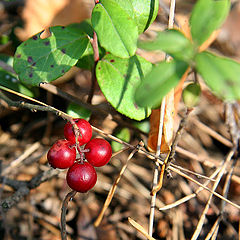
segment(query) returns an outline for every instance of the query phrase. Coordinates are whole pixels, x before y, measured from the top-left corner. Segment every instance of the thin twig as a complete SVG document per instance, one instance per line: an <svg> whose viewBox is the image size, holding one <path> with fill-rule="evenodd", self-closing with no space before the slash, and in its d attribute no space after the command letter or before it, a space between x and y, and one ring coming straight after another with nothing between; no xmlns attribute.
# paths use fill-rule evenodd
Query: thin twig
<svg viewBox="0 0 240 240"><path fill-rule="evenodd" d="M161 104L161 108L160 117L158 137L157 148L156 156L160 156L161 145L162 141L163 125L165 109L165 97L164 97ZM150 214L149 221L149 226L148 233L149 231L149 236L152 236L153 230L154 217L155 209L156 198L156 194L153 194L151 198ZM175 7L175 0L170 0L170 9L169 14L168 29L173 28L174 23ZM153 189L157 186L159 175L159 164L156 163L155 170L154 168L153 185Z"/></svg>
<svg viewBox="0 0 240 240"><path fill-rule="evenodd" d="M170 209L176 207L181 204L197 196L199 192L200 192L204 189L201 187L199 187L195 192L182 198L178 200L173 203L166 205L158 209L161 211ZM221 168L222 167L217 168L209 178L211 178L205 182L203 185L206 186L210 183L210 179L211 179L213 180L217 175L219 172Z"/></svg>
<svg viewBox="0 0 240 240"><path fill-rule="evenodd" d="M114 182L110 190L103 206L100 213L99 214L97 218L94 223L94 226L97 227L99 226L101 222L105 212L110 204L117 187L118 184L127 167L129 162L137 151L139 150L135 149L130 153L130 154L127 159L126 163L122 166L122 168Z"/></svg>
<svg viewBox="0 0 240 240"><path fill-rule="evenodd" d="M232 205L233 206L239 209L240 209L240 206L223 197L222 195L212 191L212 190L206 187L205 186L194 179L185 174L175 167L175 165L171 163L169 167L169 171L170 170L189 180L202 187L206 190L212 193L216 196ZM71 123L72 119L73 118L69 115L61 111L42 102L32 98L26 96L22 94L9 89L2 86L0 86L0 89L4 90L9 92L27 99L37 103L44 106L52 108L51 109L51 111L55 112L56 115L60 116L66 120L70 121ZM137 147L130 144L121 140L120 139L97 128L93 126L92 125L92 129L100 134L126 146L132 149L137 149ZM144 155L157 162L161 165L163 164L162 158L161 157L149 152L142 148L138 152Z"/></svg>
<svg viewBox="0 0 240 240"><path fill-rule="evenodd" d="M192 240L196 240L198 237L202 229L205 219L207 213L209 209L210 204L213 196L213 194L210 194L208 201L200 218L198 224L194 233L191 239ZM218 175L216 180L213 185L212 190L213 191L215 191L224 173L226 168L231 160L235 152L235 149L232 149L229 153L224 164L221 169Z"/></svg>
<svg viewBox="0 0 240 240"><path fill-rule="evenodd" d="M199 119L193 118L192 121L196 126L197 127L208 134L212 137L217 140L223 144L228 147L233 147L233 143L229 140L224 137L215 131L198 120Z"/></svg>
<svg viewBox="0 0 240 240"><path fill-rule="evenodd" d="M74 196L75 196L77 192L73 190L74 191L69 192L65 197L62 204L61 213L61 239L63 240L67 240L66 225L66 214L69 200L70 202L71 200Z"/></svg>
<svg viewBox="0 0 240 240"><path fill-rule="evenodd" d="M35 189L37 187L42 183L50 179L54 176L56 176L59 172L58 170L54 169L49 169L48 171L42 172L37 175L34 177L29 181L23 181L15 180L4 177L0 177L0 183L3 182L7 185L11 187L16 191L14 194L7 198L0 201L0 207L3 211L7 211L12 207L18 203L22 198L29 194L29 193L31 189Z"/></svg>

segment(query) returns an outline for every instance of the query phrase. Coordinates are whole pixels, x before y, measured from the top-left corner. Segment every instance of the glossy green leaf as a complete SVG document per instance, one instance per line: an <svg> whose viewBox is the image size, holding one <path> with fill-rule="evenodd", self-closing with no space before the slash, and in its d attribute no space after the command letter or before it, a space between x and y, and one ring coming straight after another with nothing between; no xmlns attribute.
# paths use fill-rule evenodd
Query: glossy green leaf
<svg viewBox="0 0 240 240"><path fill-rule="evenodd" d="M22 84L18 79L16 75L12 73L7 71L4 69L0 67L0 85L10 89L21 93L25 95L30 97L34 97L35 95L35 91ZM0 55L0 59L11 67L13 63L13 57L11 57L4 55Z"/></svg>
<svg viewBox="0 0 240 240"><path fill-rule="evenodd" d="M115 133L114 131L114 136L115 136L120 139L126 142L129 142L131 137L130 130L127 128L120 128L122 129L117 129ZM116 152L122 149L123 148L123 144L118 143L118 142L113 141L112 140L111 145L113 152Z"/></svg>
<svg viewBox="0 0 240 240"><path fill-rule="evenodd" d="M37 85L41 82L50 82L61 76L69 70L73 66L74 66L85 51L89 42L87 36L78 25L75 24L64 27L58 26L50 28L51 36L45 39L40 38L41 33L34 36L21 44L17 49L14 60L14 69L19 76L20 80L25 83L33 85Z"/></svg>
<svg viewBox="0 0 240 240"><path fill-rule="evenodd" d="M222 24L226 18L229 12L230 6L230 0L198 0L192 12L190 19L190 23L192 38L195 43L199 46L205 41L206 41L213 31L219 28Z"/></svg>
<svg viewBox="0 0 240 240"><path fill-rule="evenodd" d="M127 12L135 21L138 27L138 33L140 34L146 30L149 26L155 19L157 15L159 6L159 0L146 0L142 1L136 0L122 0L120 1L116 0Z"/></svg>
<svg viewBox="0 0 240 240"><path fill-rule="evenodd" d="M67 108L67 114L68 114L74 118L82 118L86 120L90 120L89 119L91 115L91 111L83 107L78 105L79 104L71 103L70 103Z"/></svg>
<svg viewBox="0 0 240 240"><path fill-rule="evenodd" d="M22 84L21 83L17 78L17 76L8 72L7 72L2 69L0 69L0 85L15 91L23 94L30 97L34 97L35 96L34 91L33 91L29 88Z"/></svg>
<svg viewBox="0 0 240 240"><path fill-rule="evenodd" d="M240 63L237 62L231 59L227 58L220 57L208 52L201 52L196 57L196 68L197 70L203 78L206 83L215 94L215 95L224 100L233 100L240 99L240 90L239 92L240 86Z"/></svg>
<svg viewBox="0 0 240 240"><path fill-rule="evenodd" d="M97 66L96 71L97 80L102 91L106 98L116 110L130 118L137 120L141 120L149 116L151 109L147 108L142 108L137 106L134 100L134 93L136 86L140 83L142 78L149 72L151 72L152 64L139 56L134 56L128 59L124 59L108 54L102 60L98 62Z"/></svg>
<svg viewBox="0 0 240 240"><path fill-rule="evenodd" d="M162 31L164 32L159 32L156 38L152 41L139 41L138 46L138 47L143 49L152 51L155 50L161 50L167 53L177 59L188 61L192 59L194 55L194 49L192 44L182 33L177 30L171 29L172 30Z"/></svg>
<svg viewBox="0 0 240 240"><path fill-rule="evenodd" d="M142 107L154 107L160 104L162 99L171 89L177 85L182 76L186 70L188 66L185 62L172 60L170 63L165 61L161 62L156 66L153 69L143 80L137 88L135 94L135 100L137 104Z"/></svg>
<svg viewBox="0 0 240 240"><path fill-rule="evenodd" d="M101 44L106 50L119 57L126 58L134 55L137 48L138 28L135 22L131 17L126 11L125 9L121 7L120 1L112 0L101 0L101 2L95 6L92 12L92 25L97 34L99 40Z"/></svg>

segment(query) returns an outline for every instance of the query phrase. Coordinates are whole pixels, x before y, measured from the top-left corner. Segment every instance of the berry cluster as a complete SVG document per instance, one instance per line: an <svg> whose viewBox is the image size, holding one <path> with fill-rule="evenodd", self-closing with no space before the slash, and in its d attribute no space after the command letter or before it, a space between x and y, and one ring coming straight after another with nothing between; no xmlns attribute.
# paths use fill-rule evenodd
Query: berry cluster
<svg viewBox="0 0 240 240"><path fill-rule="evenodd" d="M106 140L98 138L91 139L92 135L92 129L90 123L83 119L74 119L76 131L73 125L69 122L65 125L64 130L64 135L66 139L62 139L55 142L48 152L47 157L49 163L53 168L57 168L64 169L69 168L67 174L66 179L69 187L76 191L81 192L86 192L92 188L96 184L97 178L97 174L94 167L100 167L106 165L109 161L112 154L112 150L110 144ZM78 152L80 157L76 158Z"/></svg>

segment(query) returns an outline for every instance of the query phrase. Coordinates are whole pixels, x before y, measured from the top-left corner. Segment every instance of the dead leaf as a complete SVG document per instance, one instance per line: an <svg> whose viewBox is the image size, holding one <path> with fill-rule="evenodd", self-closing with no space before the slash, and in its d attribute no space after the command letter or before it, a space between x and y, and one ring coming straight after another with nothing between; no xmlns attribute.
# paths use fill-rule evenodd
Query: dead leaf
<svg viewBox="0 0 240 240"><path fill-rule="evenodd" d="M191 68L188 68L182 77L178 85L173 92L173 89L166 97L165 111L163 127L163 133L161 147L161 153L165 153L169 152L172 143L173 137L174 125L175 119L175 115L177 111L177 107L180 100L181 99L182 91L183 84L186 79L187 76L190 69ZM157 147L158 135L159 127L160 113L160 109L155 109L154 111L153 109L150 118L150 130L148 140L148 149L153 152L156 151Z"/></svg>
<svg viewBox="0 0 240 240"><path fill-rule="evenodd" d="M22 13L22 17L24 22L24 28L16 28L16 34L20 40L24 41L33 35L51 26L62 25L67 25L67 24L80 22L86 18L90 17L90 11L93 6L94 2L90 3L86 0L30 0L26 0L25 6Z"/></svg>

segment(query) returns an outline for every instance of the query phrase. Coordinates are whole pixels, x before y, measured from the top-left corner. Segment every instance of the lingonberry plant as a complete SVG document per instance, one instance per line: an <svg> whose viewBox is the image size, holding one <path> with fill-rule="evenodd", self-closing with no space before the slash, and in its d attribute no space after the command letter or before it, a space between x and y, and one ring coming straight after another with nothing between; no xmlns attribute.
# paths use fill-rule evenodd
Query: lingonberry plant
<svg viewBox="0 0 240 240"><path fill-rule="evenodd" d="M67 168L71 167L74 163L76 158L76 149L74 145L70 142L66 140L58 140L57 142L53 144L53 145L48 152L47 157L49 164L54 168L64 169Z"/></svg>
<svg viewBox="0 0 240 240"><path fill-rule="evenodd" d="M35 86L40 85L45 82L50 82L63 75L74 65L87 69L95 68L93 72L102 91L106 98L116 110L130 118L137 120L142 120L150 115L152 107L159 106L162 99L172 88L176 86L189 66L201 75L214 94L225 100L239 99L240 95L238 89L240 82L238 78L240 71L240 64L234 60L218 56L210 52L200 50L201 46L209 38L213 31L219 28L224 21L229 11L230 5L230 0L199 0L193 9L190 20L191 39L187 38L180 30L175 29L159 32L155 40L146 42L137 41L140 34L145 31L157 16L159 1L131 0L124 0L120 1L114 0L98 0L92 12L91 20L67 26L56 26L50 28L51 36L45 39L41 38L40 32L20 45L15 54L13 66L20 80L24 84ZM163 61L154 66L153 64L141 57L136 52L137 47L149 50L162 50L172 56L173 60L169 62Z"/></svg>
<svg viewBox="0 0 240 240"><path fill-rule="evenodd" d="M85 145L85 149L90 151L86 151L85 154L85 156L88 162L92 165L96 167L100 167L106 165L109 161L112 155L112 151L111 146L106 140L98 138L95 138L90 141Z"/></svg>
<svg viewBox="0 0 240 240"><path fill-rule="evenodd" d="M97 138L90 140L92 136L92 129L90 123L83 119L74 119L73 123L67 122L64 127L64 134L67 139L59 140L49 149L47 156L49 164L54 168L64 169L69 167L66 179L69 187L78 192L84 193L91 189L96 183L97 179L97 175L94 167L100 167L106 165L109 161L112 155L112 150L110 145L107 141L103 139ZM76 160L76 150L80 156L80 158ZM86 144L84 148L80 146ZM76 142L76 137L79 139Z"/></svg>
<svg viewBox="0 0 240 240"><path fill-rule="evenodd" d="M92 130L91 126L88 121L87 121L83 119L76 119L74 120L78 129L75 131L80 131L76 134L78 135L78 144L81 146L87 143L91 139L92 135ZM73 143L77 142L76 141L76 137L74 131L74 126L69 122L65 125L64 130L64 135L66 139Z"/></svg>
<svg viewBox="0 0 240 240"><path fill-rule="evenodd" d="M97 174L94 168L91 164L87 162L82 162L84 163L77 162L68 169L67 175L66 177L69 187L78 192L84 193L85 192L86 192L92 188L93 188L96 183L97 179Z"/></svg>
<svg viewBox="0 0 240 240"><path fill-rule="evenodd" d="M189 68L201 75L205 83L216 96L226 101L232 101L240 98L240 63L229 58L218 56L202 48L203 44L209 39L213 32L219 28L225 20L230 8L230 0L198 0L192 11L189 24L191 37L186 37L178 28L159 32L154 40L148 41L139 41L139 36L147 29L157 16L159 0L96 0L92 12L91 19L83 22L66 26L55 26L50 28L51 35L43 40L40 33L36 34L19 46L15 54L13 66L16 74L11 73L11 77L17 80L14 86L7 81L3 81L3 85L12 88L24 90L24 94L34 96L29 87L40 86L53 81L63 75L74 66L93 70L93 87L96 80L107 101L120 113L134 120L141 120L146 118L151 114L152 108L158 107L162 100L180 81ZM71 123L67 123L64 129L65 140L60 140L48 151L48 161L53 168L69 168L67 175L67 183L74 190L80 192L86 192L94 186L97 180L97 176L94 167L104 166L111 157L111 148L105 140L99 139L92 139L92 130L89 123L82 119L75 119L76 128ZM163 51L171 56L171 61L161 61L157 64L153 64L137 54L137 48L154 51ZM194 96L199 95L200 89L197 85L188 87L185 92L190 92ZM81 157L76 160L76 150Z"/></svg>

